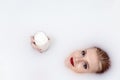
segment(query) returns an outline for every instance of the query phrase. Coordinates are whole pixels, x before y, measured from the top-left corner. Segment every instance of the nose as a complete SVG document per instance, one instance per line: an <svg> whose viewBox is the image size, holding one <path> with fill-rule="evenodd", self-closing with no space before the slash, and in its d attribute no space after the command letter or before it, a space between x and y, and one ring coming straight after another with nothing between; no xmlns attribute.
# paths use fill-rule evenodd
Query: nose
<svg viewBox="0 0 120 80"><path fill-rule="evenodd" d="M75 62L78 62L76 63L81 62L83 61L83 58L79 57L75 57Z"/></svg>

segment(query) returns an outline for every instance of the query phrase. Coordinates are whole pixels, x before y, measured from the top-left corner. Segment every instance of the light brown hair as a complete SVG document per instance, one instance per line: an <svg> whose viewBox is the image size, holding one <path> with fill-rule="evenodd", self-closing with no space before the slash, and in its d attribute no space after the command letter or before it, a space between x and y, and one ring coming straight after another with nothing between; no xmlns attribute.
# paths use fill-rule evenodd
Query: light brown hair
<svg viewBox="0 0 120 80"><path fill-rule="evenodd" d="M110 59L107 53L103 50L101 48L95 47L97 50L98 58L100 62L99 65L99 70L95 73L103 73L109 69L110 65Z"/></svg>

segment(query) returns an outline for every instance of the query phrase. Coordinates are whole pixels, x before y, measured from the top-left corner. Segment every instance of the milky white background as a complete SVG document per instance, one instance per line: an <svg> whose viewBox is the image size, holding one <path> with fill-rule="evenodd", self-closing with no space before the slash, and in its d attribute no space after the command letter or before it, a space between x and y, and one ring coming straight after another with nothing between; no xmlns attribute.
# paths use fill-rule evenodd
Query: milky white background
<svg viewBox="0 0 120 80"><path fill-rule="evenodd" d="M119 80L120 78L120 42L120 1L118 0L0 0L0 80L114 80ZM102 75L90 74L77 74L66 68L64 64L64 60L69 53L76 49L83 48L91 47L92 46L98 46L106 50L110 56L112 63L112 65L110 69L106 73ZM49 49L49 50L42 54L41 54L32 48L30 44L30 36L37 32L38 31L43 31L47 33L50 37L51 39L51 45Z"/></svg>

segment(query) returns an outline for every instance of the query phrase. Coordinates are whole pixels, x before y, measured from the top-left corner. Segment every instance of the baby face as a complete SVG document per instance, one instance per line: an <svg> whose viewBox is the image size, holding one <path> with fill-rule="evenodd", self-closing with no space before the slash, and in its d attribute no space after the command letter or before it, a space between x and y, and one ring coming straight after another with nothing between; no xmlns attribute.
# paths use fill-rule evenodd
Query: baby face
<svg viewBox="0 0 120 80"><path fill-rule="evenodd" d="M65 63L70 69L76 72L81 73L95 73L99 68L98 62L99 63L97 52L96 53L97 49L95 48L89 48L85 50L77 50L70 54L69 57L66 58Z"/></svg>

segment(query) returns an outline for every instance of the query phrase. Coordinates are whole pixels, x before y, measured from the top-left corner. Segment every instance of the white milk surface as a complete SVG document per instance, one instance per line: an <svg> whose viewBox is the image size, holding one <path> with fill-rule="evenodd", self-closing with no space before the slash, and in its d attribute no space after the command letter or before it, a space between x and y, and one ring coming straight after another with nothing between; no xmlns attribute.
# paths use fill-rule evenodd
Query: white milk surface
<svg viewBox="0 0 120 80"><path fill-rule="evenodd" d="M0 80L120 80L120 1L118 0L0 0ZM105 73L100 75L94 74L77 74L65 67L64 62L65 59L70 53L71 52L76 49L91 47L92 46L97 46L102 48L106 51L107 51L111 59L111 68ZM30 38L36 31L44 31L51 39L51 45L47 51L42 54L37 51L33 49L30 43Z"/></svg>

